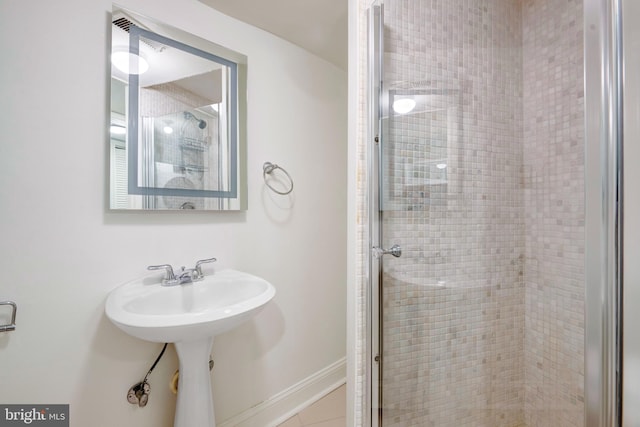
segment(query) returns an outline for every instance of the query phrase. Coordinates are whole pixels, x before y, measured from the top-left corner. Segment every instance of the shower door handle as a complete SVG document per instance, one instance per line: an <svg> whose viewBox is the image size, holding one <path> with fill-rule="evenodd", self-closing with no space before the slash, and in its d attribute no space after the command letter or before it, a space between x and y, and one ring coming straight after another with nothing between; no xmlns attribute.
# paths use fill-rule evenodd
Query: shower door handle
<svg viewBox="0 0 640 427"><path fill-rule="evenodd" d="M402 254L402 250L400 246L396 244L391 247L392 248L386 249L378 247L373 247L374 254L376 257L380 257L384 255L391 255L397 258L401 256Z"/></svg>

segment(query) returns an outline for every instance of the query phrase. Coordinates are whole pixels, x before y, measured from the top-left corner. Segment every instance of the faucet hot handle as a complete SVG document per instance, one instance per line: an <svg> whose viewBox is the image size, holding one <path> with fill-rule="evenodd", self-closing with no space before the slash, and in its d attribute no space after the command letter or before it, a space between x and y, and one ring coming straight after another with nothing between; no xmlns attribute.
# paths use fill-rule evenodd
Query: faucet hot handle
<svg viewBox="0 0 640 427"><path fill-rule="evenodd" d="M195 268L198 275L198 277L202 278L203 276L201 265L205 263L210 263L215 262L218 260L215 258L211 258L207 259L199 260L196 262Z"/></svg>
<svg viewBox="0 0 640 427"><path fill-rule="evenodd" d="M176 278L171 265L167 264L163 264L161 265L152 265L147 267L148 270L160 270L164 269L166 272L166 276L163 280L164 283L171 283L176 281Z"/></svg>

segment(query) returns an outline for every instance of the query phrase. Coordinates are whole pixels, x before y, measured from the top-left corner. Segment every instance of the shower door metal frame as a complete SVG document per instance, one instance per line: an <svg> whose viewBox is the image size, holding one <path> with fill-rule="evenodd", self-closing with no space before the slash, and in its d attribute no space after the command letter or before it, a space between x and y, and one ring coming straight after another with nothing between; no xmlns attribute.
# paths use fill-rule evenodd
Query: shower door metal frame
<svg viewBox="0 0 640 427"><path fill-rule="evenodd" d="M367 338L365 410L363 416L364 426L377 427L381 424L381 413L382 391L380 385L382 365L380 350L382 346L379 305L381 296L382 262L374 253L374 247L380 247L382 242L381 213L380 209L381 167L380 163L381 151L380 141L381 137L381 112L383 52L383 9L377 0L369 7L367 20L368 42L368 100L368 122L366 139L368 167L367 174L367 214L369 227L367 235L367 263L368 285L366 293L367 325L366 334Z"/></svg>
<svg viewBox="0 0 640 427"><path fill-rule="evenodd" d="M619 0L584 0L584 7L585 153L585 396L586 427L618 427L622 425L622 285L622 237L623 233L622 202L622 121L623 117L622 38L621 4Z"/></svg>

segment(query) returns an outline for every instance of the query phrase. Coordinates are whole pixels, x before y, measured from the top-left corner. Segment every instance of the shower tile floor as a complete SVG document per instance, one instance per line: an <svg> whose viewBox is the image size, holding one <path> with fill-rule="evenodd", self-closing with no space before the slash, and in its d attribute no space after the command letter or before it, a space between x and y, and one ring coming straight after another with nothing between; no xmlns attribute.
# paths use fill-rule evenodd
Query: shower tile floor
<svg viewBox="0 0 640 427"><path fill-rule="evenodd" d="M279 427L305 427L309 426L318 427L346 427L346 385L343 385L310 406L278 426Z"/></svg>

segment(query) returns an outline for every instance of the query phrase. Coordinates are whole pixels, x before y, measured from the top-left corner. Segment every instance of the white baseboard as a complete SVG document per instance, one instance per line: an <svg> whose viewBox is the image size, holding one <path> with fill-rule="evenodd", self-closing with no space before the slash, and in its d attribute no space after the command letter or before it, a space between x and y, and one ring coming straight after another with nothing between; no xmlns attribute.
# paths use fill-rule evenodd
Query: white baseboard
<svg viewBox="0 0 640 427"><path fill-rule="evenodd" d="M342 358L330 365L257 405L219 424L219 427L275 427L306 408L346 382L346 358Z"/></svg>

